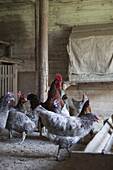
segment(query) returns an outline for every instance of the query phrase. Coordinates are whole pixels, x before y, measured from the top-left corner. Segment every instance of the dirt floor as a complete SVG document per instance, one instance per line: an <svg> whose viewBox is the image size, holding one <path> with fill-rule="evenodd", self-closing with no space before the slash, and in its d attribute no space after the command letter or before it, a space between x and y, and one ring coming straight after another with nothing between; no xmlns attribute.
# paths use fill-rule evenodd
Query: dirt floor
<svg viewBox="0 0 113 170"><path fill-rule="evenodd" d="M61 150L61 158L66 160L59 161L61 162L56 161L55 157L57 152L58 146L57 146L52 143L45 137L40 137L39 133L35 132L32 134L27 136L27 137L24 143L20 145L19 142L21 141L21 137L19 134L15 133L14 132L14 137L13 139L9 139L8 136L8 131L6 130L5 129L4 133L0 134L0 170L15 170L19 169L24 170L43 170L41 169L48 170L65 169L64 165L70 158L68 158L68 154L66 150ZM84 141L85 142L80 142L76 145L71 148L71 150L84 150L84 149L89 141L90 139L90 137L86 137Z"/></svg>

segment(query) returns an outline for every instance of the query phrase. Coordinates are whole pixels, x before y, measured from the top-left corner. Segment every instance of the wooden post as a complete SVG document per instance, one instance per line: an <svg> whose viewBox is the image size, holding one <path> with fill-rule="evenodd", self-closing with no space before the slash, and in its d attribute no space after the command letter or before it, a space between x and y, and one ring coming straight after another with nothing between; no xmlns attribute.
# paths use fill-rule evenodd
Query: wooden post
<svg viewBox="0 0 113 170"><path fill-rule="evenodd" d="M1 80L2 80L1 76L1 72L2 64L0 62L0 98L2 97L2 93L1 86L2 88Z"/></svg>
<svg viewBox="0 0 113 170"><path fill-rule="evenodd" d="M47 94L48 82L48 0L39 0L39 61L40 59L39 65L40 63L39 70L39 87L40 101L44 102L46 98Z"/></svg>
<svg viewBox="0 0 113 170"><path fill-rule="evenodd" d="M35 5L34 9L35 7L35 65L36 79L36 91L35 91L38 97L39 95L39 3L36 2Z"/></svg>
<svg viewBox="0 0 113 170"><path fill-rule="evenodd" d="M14 65L13 66L13 92L15 96L15 102L17 105L17 64L16 64Z"/></svg>

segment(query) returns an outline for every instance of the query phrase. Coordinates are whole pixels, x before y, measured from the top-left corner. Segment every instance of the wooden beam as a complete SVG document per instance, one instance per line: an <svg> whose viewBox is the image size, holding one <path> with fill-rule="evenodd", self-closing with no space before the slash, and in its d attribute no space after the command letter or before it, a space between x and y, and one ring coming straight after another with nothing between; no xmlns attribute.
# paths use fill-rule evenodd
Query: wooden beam
<svg viewBox="0 0 113 170"><path fill-rule="evenodd" d="M39 87L40 101L44 102L46 98L47 94L48 82L48 0L40 0L39 3L39 61L40 59L39 65L40 63L39 70Z"/></svg>
<svg viewBox="0 0 113 170"><path fill-rule="evenodd" d="M0 45L9 46L11 46L11 43L2 41L0 41Z"/></svg>
<svg viewBox="0 0 113 170"><path fill-rule="evenodd" d="M39 95L39 3L35 3L35 64L36 78L36 93L38 97Z"/></svg>

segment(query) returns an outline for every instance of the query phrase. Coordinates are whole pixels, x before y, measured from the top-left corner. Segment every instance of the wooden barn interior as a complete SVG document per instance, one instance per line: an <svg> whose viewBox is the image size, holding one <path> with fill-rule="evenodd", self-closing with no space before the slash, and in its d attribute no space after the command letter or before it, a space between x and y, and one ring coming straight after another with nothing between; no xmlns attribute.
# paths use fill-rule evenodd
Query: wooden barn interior
<svg viewBox="0 0 113 170"><path fill-rule="evenodd" d="M100 116L100 126L95 128L100 130L102 128L104 119L108 118L112 118L109 128L111 128L106 132L107 136L110 130L110 146L113 141L113 118L111 116L113 113L113 0L4 0L0 0L0 80L0 97L4 96L9 91L13 91L17 103L18 99L18 91L20 91L26 96L30 93L36 94L41 101L46 101L48 90L56 74L59 73L62 77L62 88L61 86L62 95L67 94L71 99L72 97L78 101L82 100L82 95L86 94L90 100L91 109L92 113ZM26 170L53 169L72 170L77 169L79 170L84 169L88 170L97 168L111 170L113 167L113 158L112 151L106 154L92 152L88 154L83 152L85 146L81 147L79 142L78 148L75 147L70 159L66 157L66 161L56 162L54 158L57 146L54 149L54 144L49 142L47 139L39 137L36 132L27 137L25 144L17 145L13 142L18 139L16 138L9 141L6 130L0 137L0 159L0 169L5 169L5 170L21 168ZM77 52L75 52L74 43L76 46ZM97 138L102 141L101 135ZM73 55L77 56L79 58L73 58ZM82 41L84 46L80 46ZM86 139L86 143L88 144L88 139ZM84 41L87 41L86 46ZM83 58L83 53L86 56ZM65 157L65 150L63 154ZM99 45L97 46L97 41Z"/></svg>

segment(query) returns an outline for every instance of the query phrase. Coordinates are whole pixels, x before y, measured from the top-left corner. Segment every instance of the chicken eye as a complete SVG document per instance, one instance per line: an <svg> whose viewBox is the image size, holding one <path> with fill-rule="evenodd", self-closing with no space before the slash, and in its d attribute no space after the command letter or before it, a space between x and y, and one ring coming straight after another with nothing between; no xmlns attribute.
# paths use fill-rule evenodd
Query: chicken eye
<svg viewBox="0 0 113 170"><path fill-rule="evenodd" d="M79 126L82 128L83 128L83 125Z"/></svg>

